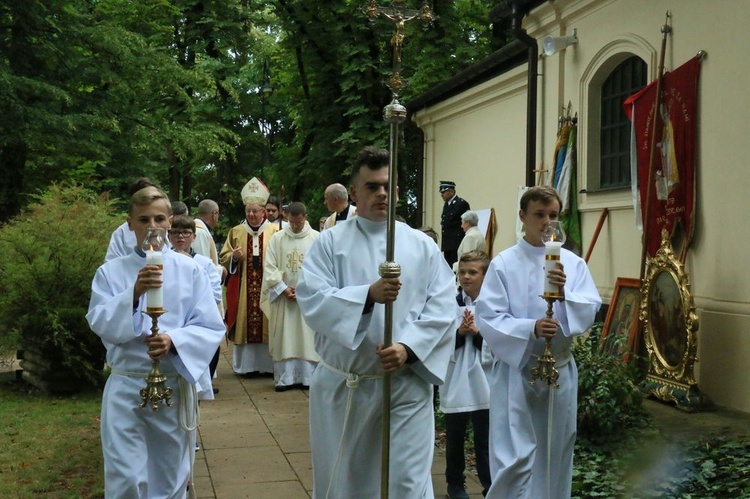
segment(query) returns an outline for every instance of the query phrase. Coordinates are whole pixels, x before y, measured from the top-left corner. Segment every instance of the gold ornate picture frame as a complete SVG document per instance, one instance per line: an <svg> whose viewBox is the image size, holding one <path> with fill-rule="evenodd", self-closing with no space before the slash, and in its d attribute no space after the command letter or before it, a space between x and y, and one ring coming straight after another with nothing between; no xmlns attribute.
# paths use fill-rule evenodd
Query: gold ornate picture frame
<svg viewBox="0 0 750 499"><path fill-rule="evenodd" d="M601 334L602 348L612 355L619 357L625 362L630 362L637 353L637 347L640 328L639 316L641 296L641 279L618 277L616 281L614 292L610 303Z"/></svg>
<svg viewBox="0 0 750 499"><path fill-rule="evenodd" d="M641 294L639 317L641 321L649 366L648 373L644 386L644 391L664 401L673 402L680 408L687 411L695 411L710 405L710 400L700 392L694 377L694 366L697 361L697 334L699 323L690 289L689 279L683 265L674 254L667 233L663 231L661 245L655 256L649 259Z"/></svg>

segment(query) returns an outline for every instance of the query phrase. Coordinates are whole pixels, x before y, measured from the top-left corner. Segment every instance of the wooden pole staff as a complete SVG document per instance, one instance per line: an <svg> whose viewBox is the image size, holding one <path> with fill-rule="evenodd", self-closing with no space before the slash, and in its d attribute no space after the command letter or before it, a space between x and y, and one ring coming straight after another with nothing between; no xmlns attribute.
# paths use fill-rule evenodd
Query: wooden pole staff
<svg viewBox="0 0 750 499"><path fill-rule="evenodd" d="M608 208L604 208L601 214L596 228L584 259L586 263L588 263L594 247L595 246L604 223L608 215L609 210Z"/></svg>
<svg viewBox="0 0 750 499"><path fill-rule="evenodd" d="M657 121L664 68L664 63L666 48L667 36L671 32L671 28L668 23L671 16L669 10L666 14L666 19L665 23L661 28L662 37L655 98L652 113L654 126L651 129L651 135L650 154L645 206L643 214L643 235L642 239L643 245L640 266L640 281L644 281L646 261L648 250L648 237L650 221L650 215L652 192L655 173L654 164L656 145L657 128L656 125Z"/></svg>

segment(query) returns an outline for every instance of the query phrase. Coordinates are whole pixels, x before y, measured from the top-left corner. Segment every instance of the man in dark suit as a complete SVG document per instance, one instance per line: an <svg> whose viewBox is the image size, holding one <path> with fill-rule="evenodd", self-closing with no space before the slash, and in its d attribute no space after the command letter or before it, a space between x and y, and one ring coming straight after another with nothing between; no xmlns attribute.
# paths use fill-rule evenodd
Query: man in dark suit
<svg viewBox="0 0 750 499"><path fill-rule="evenodd" d="M445 259L451 267L457 260L457 250L464 236L464 232L461 226L461 215L470 209L469 203L456 195L455 186L455 182L449 181L440 181L439 190L444 203L441 219L442 232L441 243L441 248Z"/></svg>

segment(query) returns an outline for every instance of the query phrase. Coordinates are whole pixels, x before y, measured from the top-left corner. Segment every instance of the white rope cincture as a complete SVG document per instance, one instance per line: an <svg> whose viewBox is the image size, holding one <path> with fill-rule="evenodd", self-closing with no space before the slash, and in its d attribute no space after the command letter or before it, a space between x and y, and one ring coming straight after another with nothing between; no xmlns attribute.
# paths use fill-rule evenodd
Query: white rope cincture
<svg viewBox="0 0 750 499"><path fill-rule="evenodd" d="M552 432L554 417L554 394L555 390L548 384L548 417L547 440L547 463L546 484L547 498L550 499L552 497L551 492L551 454ZM557 361L555 364L555 368L559 369L565 366L571 362L572 358L570 351L567 351L567 357ZM540 357L537 355L531 355L534 357Z"/></svg>
<svg viewBox="0 0 750 499"><path fill-rule="evenodd" d="M200 421L199 406L197 398L197 391L195 385L190 385L184 377L179 376L178 380L178 384L181 395L190 393L193 406L193 411L190 410L189 402L187 396L181 396L180 399L178 420L182 429L192 436L189 447L190 468L189 473L189 482L190 484L189 495L192 499L197 497L194 476L194 466L197 437L198 439L197 430Z"/></svg>
<svg viewBox="0 0 750 499"><path fill-rule="evenodd" d="M333 367L321 360L318 364L325 367L329 370L346 378L346 385L348 389L346 408L342 431L338 447L337 455L329 482L326 494L326 499L330 498L330 496L334 481L338 474L338 470L343 454L343 447L350 414L354 391L362 381L368 381L382 379L385 375L366 375L342 371Z"/></svg>
<svg viewBox="0 0 750 499"><path fill-rule="evenodd" d="M178 420L181 428L190 435L193 431L194 438L190 438L189 448L190 464L189 478L190 486L190 497L196 497L194 478L195 444L197 440L197 429L200 421L199 406L197 402L197 391L194 385L190 384L184 377L175 372L161 374L168 378L177 378L180 395L180 403L178 409ZM137 372L120 370L113 368L111 371L112 374L138 378L147 379L150 374ZM187 394L192 395L189 402ZM190 405L192 400L192 411Z"/></svg>

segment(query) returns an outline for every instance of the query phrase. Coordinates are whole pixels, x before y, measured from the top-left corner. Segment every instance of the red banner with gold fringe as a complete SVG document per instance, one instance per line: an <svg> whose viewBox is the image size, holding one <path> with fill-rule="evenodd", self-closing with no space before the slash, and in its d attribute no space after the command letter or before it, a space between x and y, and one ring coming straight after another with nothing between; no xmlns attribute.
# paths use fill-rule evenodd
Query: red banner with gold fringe
<svg viewBox="0 0 750 499"><path fill-rule="evenodd" d="M644 89L628 98L622 106L633 124L636 156L630 160L637 160L637 178L641 212L646 233L647 252L649 256L654 256L660 245L662 228L666 229L669 234L674 234L676 227L681 224L684 234L683 252L689 246L694 230L697 99L698 82L700 71L700 57L696 57L674 70L664 74L658 108L654 106L656 91L656 80ZM653 171L654 177L651 192L650 213L645 213L648 189L649 165L653 133L656 135Z"/></svg>

